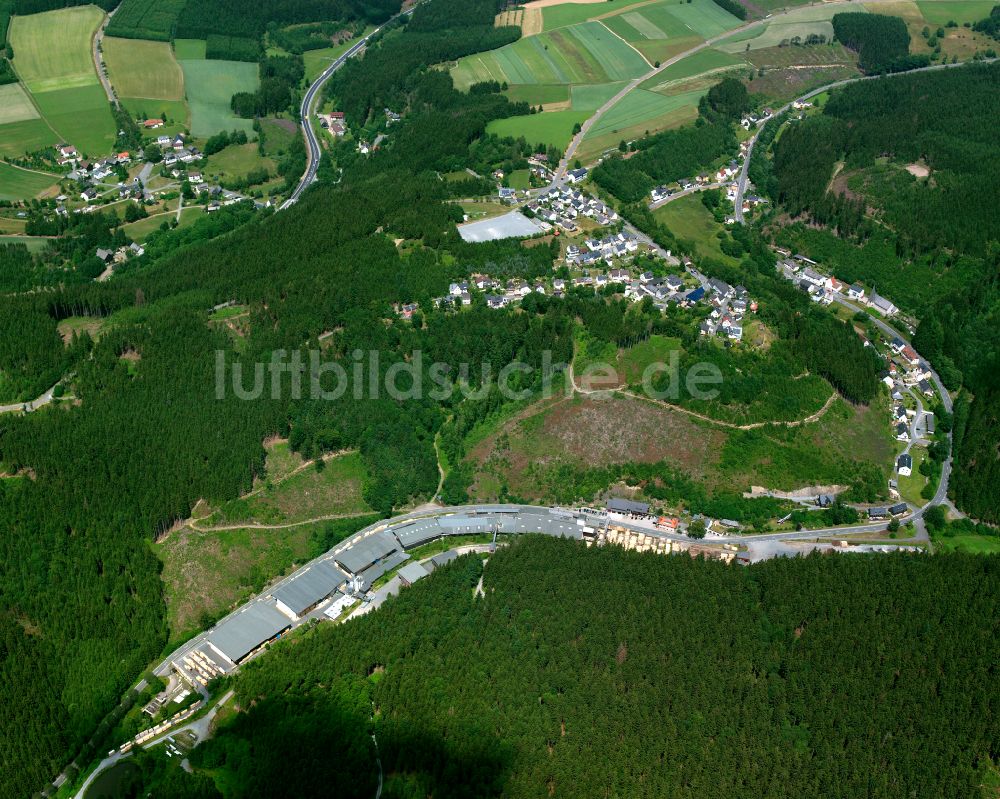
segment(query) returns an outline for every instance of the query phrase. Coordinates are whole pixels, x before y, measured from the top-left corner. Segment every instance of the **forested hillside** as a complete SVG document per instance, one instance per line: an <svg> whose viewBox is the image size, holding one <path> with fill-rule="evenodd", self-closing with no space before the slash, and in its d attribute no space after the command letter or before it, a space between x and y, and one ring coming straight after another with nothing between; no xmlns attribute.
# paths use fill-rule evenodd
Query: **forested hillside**
<svg viewBox="0 0 1000 799"><path fill-rule="evenodd" d="M996 121L1000 116L1000 64L990 64L863 82L846 87L829 99L823 114L789 127L776 143L771 175L766 164L755 171L764 187L790 213L835 229L843 243L821 240L806 232L795 241L816 242L811 252L847 281L864 280L921 320L914 342L917 349L934 363L950 390L965 388L957 406L955 445L957 464L951 483L960 506L975 517L995 522L1000 520L1000 457L996 450L1000 393L997 377L1000 360L1000 336L993 321L1000 307L1000 142L996 135ZM828 191L837 161L851 177L847 192ZM929 175L920 179L902 168L912 164L925 165Z"/></svg>
<svg viewBox="0 0 1000 799"><path fill-rule="evenodd" d="M454 91L445 73L427 71L422 52L469 51L492 26L496 3L469 4L455 0L436 0L426 9L448 6L444 13L414 14L415 33L396 32L390 46L417 56L402 73L374 47L361 84L379 87L399 99L399 107L421 109L398 125L400 144L367 161L344 162L340 186L318 188L279 218L259 213L252 222L236 207L150 244L150 254L107 284L63 285L32 294L0 297L0 371L19 397L35 397L62 376L75 399L57 410L0 419L0 545L5 568L0 576L3 646L0 652L0 748L5 754L0 775L0 796L21 797L39 789L72 759L125 689L158 656L167 638L158 563L146 543L188 514L199 497L223 501L247 490L263 469L265 436L290 433L300 452L311 454L347 447L360 449L369 478L363 488L366 502L383 512L434 492L438 478L433 438L448 409L437 402L353 401L350 390L339 403L282 398L249 402L215 399L216 353L246 364L247 385L255 362L268 362L274 350L312 347L326 330L325 358L349 363L352 350L378 350L382 373L414 348L424 348L435 359L456 364L479 352L497 368L515 357L536 364L543 349L568 351L571 321L560 308L532 316L484 313L457 331L443 317L427 319L422 329L386 325L395 304L444 294L450 281L487 267L496 275L533 277L550 270L553 254L549 247L522 248L518 242L468 245L456 235L448 186L426 171L449 161L466 163L488 120L525 111L497 94L464 95ZM3 255L5 290L16 290L46 271L41 261L13 248ZM245 338L207 324L208 308L235 299L251 307ZM75 230L64 241L85 262L110 233L94 214L93 240ZM102 331L98 344L86 333L63 344L56 326L71 317L90 317ZM392 242L393 235L420 243L401 252Z"/></svg>
<svg viewBox="0 0 1000 799"><path fill-rule="evenodd" d="M197 770L208 769L227 798L248 796L371 795L376 770L368 730L375 731L385 776L384 797L520 797L553 796L842 798L893 799L904 796L975 797L991 759L1000 754L1000 687L993 672L999 659L1000 561L960 556L841 556L772 561L745 569L681 557L659 557L534 537L492 555L484 571L485 598L473 598L479 563L466 558L434 574L369 617L338 627L323 626L247 667L236 681L237 698L245 713L190 758Z"/></svg>

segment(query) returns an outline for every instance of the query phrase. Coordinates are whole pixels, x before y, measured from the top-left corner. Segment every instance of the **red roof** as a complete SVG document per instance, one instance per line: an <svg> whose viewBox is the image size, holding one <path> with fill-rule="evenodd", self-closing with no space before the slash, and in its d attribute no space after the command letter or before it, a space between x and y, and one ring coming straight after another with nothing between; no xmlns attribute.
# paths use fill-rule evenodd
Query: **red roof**
<svg viewBox="0 0 1000 799"><path fill-rule="evenodd" d="M143 123L147 127L151 127L164 124L162 119L148 119Z"/></svg>

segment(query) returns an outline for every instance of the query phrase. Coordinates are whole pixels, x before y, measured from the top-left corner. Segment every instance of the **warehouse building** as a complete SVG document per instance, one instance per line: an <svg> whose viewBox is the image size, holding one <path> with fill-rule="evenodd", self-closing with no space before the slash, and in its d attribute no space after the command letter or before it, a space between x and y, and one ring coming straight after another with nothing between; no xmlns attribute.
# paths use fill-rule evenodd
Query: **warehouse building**
<svg viewBox="0 0 1000 799"><path fill-rule="evenodd" d="M385 529L367 536L355 542L349 547L334 557L337 562L349 575L358 575L391 553L400 549L400 545L392 533Z"/></svg>
<svg viewBox="0 0 1000 799"><path fill-rule="evenodd" d="M409 557L406 553L401 552L397 550L392 552L386 557L370 566L355 576L360 583L357 587L357 590L363 593L368 591L377 579L406 562Z"/></svg>
<svg viewBox="0 0 1000 799"><path fill-rule="evenodd" d="M258 601L252 603L236 614L222 622L208 637L208 643L212 649L233 664L237 665L249 655L287 629L290 625L290 619L269 602Z"/></svg>
<svg viewBox="0 0 1000 799"><path fill-rule="evenodd" d="M615 497L608 500L606 506L608 511L620 514L634 516L644 516L649 514L649 504L622 498Z"/></svg>
<svg viewBox="0 0 1000 799"><path fill-rule="evenodd" d="M398 574L403 586L409 586L429 575L429 573L425 567L419 563L412 562L405 565L399 570Z"/></svg>
<svg viewBox="0 0 1000 799"><path fill-rule="evenodd" d="M278 609L292 620L296 622L347 581L347 576L338 570L331 561L325 560L314 564L284 583L272 593Z"/></svg>

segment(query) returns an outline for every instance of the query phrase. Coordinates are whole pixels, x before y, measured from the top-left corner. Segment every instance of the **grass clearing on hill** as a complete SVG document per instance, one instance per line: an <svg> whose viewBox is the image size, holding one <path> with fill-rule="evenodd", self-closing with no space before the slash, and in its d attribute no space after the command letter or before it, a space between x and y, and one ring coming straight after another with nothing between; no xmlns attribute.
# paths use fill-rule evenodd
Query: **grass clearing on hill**
<svg viewBox="0 0 1000 799"><path fill-rule="evenodd" d="M111 82L120 97L181 101L184 97L184 76L169 43L105 37L103 41L103 50Z"/></svg>
<svg viewBox="0 0 1000 799"><path fill-rule="evenodd" d="M667 67L656 75L641 84L641 88L646 90L669 93L670 87L680 81L700 75L739 65L744 63L742 58L711 48L705 48Z"/></svg>
<svg viewBox="0 0 1000 799"><path fill-rule="evenodd" d="M205 171L211 176L223 175L228 178L238 178L246 176L249 171L263 167L273 174L276 170L277 165L273 160L260 155L258 146L254 141L241 145L230 145L210 157Z"/></svg>
<svg viewBox="0 0 1000 799"><path fill-rule="evenodd" d="M646 135L677 127L694 120L698 114L698 102L707 89L707 84L704 89L685 92L668 97L657 93L637 89L631 92L607 113L600 118L588 132L576 154L585 163L605 150L617 146L621 140L633 141Z"/></svg>
<svg viewBox="0 0 1000 799"><path fill-rule="evenodd" d="M723 229L702 202L700 191L665 204L653 212L656 219L667 227L677 238L690 241L699 257L711 257L737 267L738 261L723 253L716 234Z"/></svg>
<svg viewBox="0 0 1000 799"><path fill-rule="evenodd" d="M219 132L237 129L243 130L251 137L255 136L252 126L252 120L239 118L231 111L230 102L233 94L240 92L253 92L259 86L258 65L253 63L217 60L195 60L185 59L180 61L184 75L187 98L191 113L191 133L197 137L207 137Z"/></svg>
<svg viewBox="0 0 1000 799"><path fill-rule="evenodd" d="M171 644L181 641L190 634L211 624L225 613L298 565L319 554L333 544L376 520L375 515L337 522L323 522L276 530L246 528L203 533L186 526L172 532L161 542L151 546L164 565L161 577L163 582Z"/></svg>
<svg viewBox="0 0 1000 799"><path fill-rule="evenodd" d="M165 222L169 224L177 218L176 211L163 214L159 214L131 223L123 225L121 229L128 237L136 241L143 242L155 231L160 229L161 225ZM201 206L185 206L182 210L178 228L188 227L196 222L205 212Z"/></svg>
<svg viewBox="0 0 1000 799"><path fill-rule="evenodd" d="M543 144L564 150L572 138L574 125L583 122L588 116L588 111L566 110L506 118L492 121L487 125L487 132L502 136L523 137L533 145Z"/></svg>
<svg viewBox="0 0 1000 799"><path fill-rule="evenodd" d="M745 431L726 429L668 406L621 395L583 397L579 395L567 400L540 401L498 427L470 449L467 459L475 473L470 495L476 501L494 501L508 496L537 501L551 501L557 492L568 502L568 493L606 490L611 487L595 485L587 469L621 464L667 462L709 490L742 491L755 484L787 490L815 484L850 484L861 475L886 474L894 449L888 437L885 413L874 408L854 407L838 399L818 422L800 427L770 427Z"/></svg>
<svg viewBox="0 0 1000 799"><path fill-rule="evenodd" d="M974 22L984 19L989 16L992 9L996 4L995 0L917 0L916 4L927 23L932 26L941 26L952 20L961 25L966 22Z"/></svg>
<svg viewBox="0 0 1000 799"><path fill-rule="evenodd" d="M59 176L22 169L0 161L0 200L26 200L34 198L56 185Z"/></svg>
<svg viewBox="0 0 1000 799"><path fill-rule="evenodd" d="M301 522L329 515L349 515L372 512L362 497L363 484L366 478L366 471L359 453L349 453L325 460L325 468L319 472L313 463L284 478L268 478L257 492L247 497L226 502L212 514L199 522L200 528L247 523L278 525Z"/></svg>
<svg viewBox="0 0 1000 799"><path fill-rule="evenodd" d="M508 89L503 92L512 102L527 102L533 105L540 105L564 104L570 101L572 87L565 84L542 85L534 84L527 85L509 85Z"/></svg>

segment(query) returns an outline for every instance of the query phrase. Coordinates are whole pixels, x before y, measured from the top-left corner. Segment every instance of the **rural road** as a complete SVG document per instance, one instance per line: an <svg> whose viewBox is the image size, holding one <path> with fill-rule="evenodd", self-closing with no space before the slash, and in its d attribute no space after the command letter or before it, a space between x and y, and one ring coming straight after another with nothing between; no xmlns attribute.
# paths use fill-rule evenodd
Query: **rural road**
<svg viewBox="0 0 1000 799"><path fill-rule="evenodd" d="M967 62L951 64L938 64L909 71L844 79L823 86L813 90L787 103L772 114L772 118L779 116L790 108L794 103L807 101L823 93L842 86L862 81L871 80L883 77L893 77L918 73L965 66ZM734 201L735 209L734 216L737 222L744 223L744 217L742 209L743 200L748 186L748 170L757 140L763 128L763 124L752 137L739 174L737 195ZM985 62L994 59L984 59Z"/></svg>
<svg viewBox="0 0 1000 799"><path fill-rule="evenodd" d="M822 1L797 6L778 13L773 13L764 18L750 22L711 38L663 62L643 75L634 79L601 106L586 120L581 124L581 130L572 139L556 171L554 181L564 177L580 145L597 121L640 85L675 64L702 50L710 47L726 39L757 27L777 22L792 13L814 6L853 8L857 8L858 4L852 0L835 0L831 2L826 2ZM896 2L896 0L868 0L866 6ZM825 91L827 87L818 91Z"/></svg>
<svg viewBox="0 0 1000 799"><path fill-rule="evenodd" d="M54 390L60 384L57 383L36 399L26 402L4 405L0 406L0 414L5 413L19 412L30 413L52 402Z"/></svg>
<svg viewBox="0 0 1000 799"><path fill-rule="evenodd" d="M94 65L109 102L118 108L119 102L107 74L103 56L102 44L106 28L117 8L106 14L101 24L95 33L92 40L92 54Z"/></svg>

